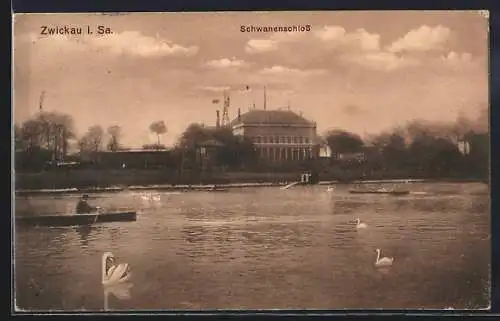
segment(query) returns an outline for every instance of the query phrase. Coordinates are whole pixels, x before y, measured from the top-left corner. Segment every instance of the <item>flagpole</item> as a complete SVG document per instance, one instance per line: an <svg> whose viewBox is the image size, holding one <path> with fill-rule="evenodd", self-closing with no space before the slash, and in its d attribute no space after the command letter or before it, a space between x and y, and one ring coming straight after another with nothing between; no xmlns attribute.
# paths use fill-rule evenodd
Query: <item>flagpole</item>
<svg viewBox="0 0 500 321"><path fill-rule="evenodd" d="M264 86L264 104L263 106L265 111L267 108L267 99L266 90L266 86Z"/></svg>

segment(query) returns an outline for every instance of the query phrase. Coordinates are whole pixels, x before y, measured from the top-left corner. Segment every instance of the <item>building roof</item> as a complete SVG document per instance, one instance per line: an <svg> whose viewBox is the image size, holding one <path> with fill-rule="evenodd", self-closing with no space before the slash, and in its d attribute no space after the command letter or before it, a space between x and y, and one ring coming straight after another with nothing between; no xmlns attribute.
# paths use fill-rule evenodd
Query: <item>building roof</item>
<svg viewBox="0 0 500 321"><path fill-rule="evenodd" d="M328 142L322 137L318 135L316 135L313 139L313 143L319 145L328 145Z"/></svg>
<svg viewBox="0 0 500 321"><path fill-rule="evenodd" d="M314 123L310 121L292 111L286 110L258 110L254 109L242 114L231 122L231 125L236 125L241 123L246 124L267 124L298 125L311 125Z"/></svg>

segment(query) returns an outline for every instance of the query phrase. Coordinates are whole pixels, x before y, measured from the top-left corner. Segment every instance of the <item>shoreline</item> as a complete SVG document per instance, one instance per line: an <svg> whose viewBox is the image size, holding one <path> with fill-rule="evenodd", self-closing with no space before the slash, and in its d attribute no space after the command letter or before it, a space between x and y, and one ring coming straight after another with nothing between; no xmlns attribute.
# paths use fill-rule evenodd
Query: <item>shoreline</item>
<svg viewBox="0 0 500 321"><path fill-rule="evenodd" d="M153 184L149 185L140 185L120 186L85 188L42 189L17 189L13 192L15 196L50 195L59 195L104 193L130 191L149 191L153 190L168 191L209 191L215 187L215 191L239 188L264 187L283 187L294 182L264 182L262 183L239 183L211 184L175 185L167 184L157 185ZM321 181L316 184L306 184L308 185L325 185L348 184L389 184L424 183L439 182L444 183L448 182L455 183L480 183L485 181L478 179L382 179L380 180L354 180L349 182L345 182L336 180L325 181Z"/></svg>

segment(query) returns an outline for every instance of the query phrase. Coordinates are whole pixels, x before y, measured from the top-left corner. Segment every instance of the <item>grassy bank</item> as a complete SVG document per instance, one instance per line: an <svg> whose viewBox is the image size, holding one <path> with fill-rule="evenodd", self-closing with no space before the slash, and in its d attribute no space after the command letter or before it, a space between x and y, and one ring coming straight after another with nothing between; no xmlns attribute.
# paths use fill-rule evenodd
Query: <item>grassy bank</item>
<svg viewBox="0 0 500 321"><path fill-rule="evenodd" d="M272 172L265 173L232 172L222 173L209 177L205 177L201 180L187 177L180 177L174 173L170 173L162 170L77 170L62 172L47 171L34 173L15 173L15 189L54 189L75 188L98 187L122 186L143 185L141 186L152 185L177 184L177 185L188 184L197 184L201 183L210 184L255 183L293 181L299 179L299 173L276 173Z"/></svg>
<svg viewBox="0 0 500 321"><path fill-rule="evenodd" d="M220 184L259 183L277 183L298 181L300 177L300 172L226 172L200 178L181 177L175 173L159 170L108 170L88 169L90 170L50 171L31 173L15 173L15 190L61 189L99 187L128 186L175 185ZM484 181L480 179L464 177L434 177L409 175L405 172L373 173L366 175L347 171L335 173L320 173L319 177L320 181L337 181L344 182L401 179L424 179L428 181Z"/></svg>

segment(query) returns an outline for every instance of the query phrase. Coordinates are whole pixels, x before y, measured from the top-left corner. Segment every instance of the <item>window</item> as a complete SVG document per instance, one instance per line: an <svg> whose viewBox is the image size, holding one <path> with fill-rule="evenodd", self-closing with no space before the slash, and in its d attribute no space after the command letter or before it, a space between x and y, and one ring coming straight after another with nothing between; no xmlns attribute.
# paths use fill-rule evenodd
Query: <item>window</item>
<svg viewBox="0 0 500 321"><path fill-rule="evenodd" d="M307 137L305 137L305 143L307 144L311 143L309 141L309 138Z"/></svg>
<svg viewBox="0 0 500 321"><path fill-rule="evenodd" d="M292 137L288 136L287 139L287 143L290 144L292 143Z"/></svg>

